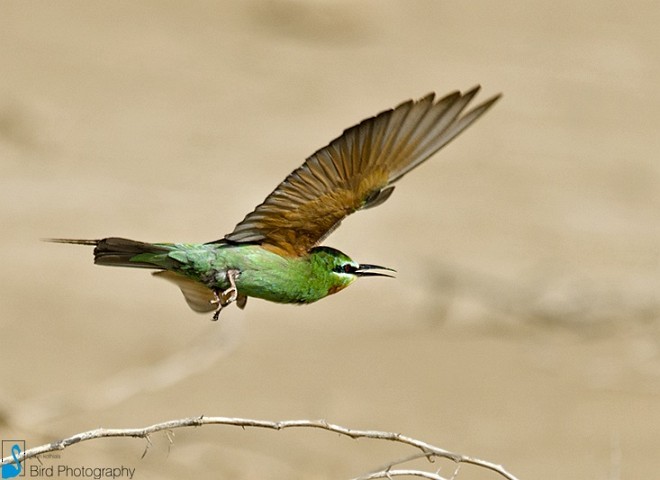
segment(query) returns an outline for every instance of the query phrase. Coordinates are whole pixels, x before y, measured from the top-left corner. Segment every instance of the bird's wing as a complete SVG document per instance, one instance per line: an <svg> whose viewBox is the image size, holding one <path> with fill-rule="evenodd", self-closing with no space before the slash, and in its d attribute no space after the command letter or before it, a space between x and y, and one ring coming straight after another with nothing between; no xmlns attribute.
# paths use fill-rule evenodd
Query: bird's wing
<svg viewBox="0 0 660 480"><path fill-rule="evenodd" d="M202 284L192 279L180 274L170 271L160 271L152 273L152 275L165 279L177 285L180 289L189 307L196 312L203 313L209 312L215 310L218 306L214 303L215 297L214 292L209 288ZM247 297L239 292L236 301L237 306L241 309L245 308L247 301Z"/></svg>
<svg viewBox="0 0 660 480"><path fill-rule="evenodd" d="M180 274L169 271L159 271L152 274L153 275L165 279L177 285L180 289L187 303L192 310L201 313L209 312L215 310L217 306L211 302L214 300L214 295L212 290L202 284Z"/></svg>
<svg viewBox="0 0 660 480"><path fill-rule="evenodd" d="M319 243L340 224L341 220L355 211L375 206L385 201L394 190L392 184L447 144L483 114L498 99L498 95L466 112L467 106L479 90L478 85L465 93L455 91L436 101L432 93L416 101L409 100L392 109L367 119L347 130L327 146L317 151L287 177L254 211L250 213L222 241L233 243L258 243L291 256L302 256Z"/></svg>

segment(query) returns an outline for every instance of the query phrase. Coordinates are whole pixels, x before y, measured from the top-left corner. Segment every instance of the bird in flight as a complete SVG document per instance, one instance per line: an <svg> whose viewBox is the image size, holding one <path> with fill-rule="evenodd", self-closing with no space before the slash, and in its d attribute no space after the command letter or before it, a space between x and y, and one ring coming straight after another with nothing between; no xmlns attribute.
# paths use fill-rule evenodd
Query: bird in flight
<svg viewBox="0 0 660 480"><path fill-rule="evenodd" d="M94 262L100 265L155 269L154 275L173 282L179 287L191 309L198 312L213 312L213 320L217 320L222 309L234 302L243 309L249 296L280 303L309 304L344 289L359 277L388 276L392 269L375 265L358 263L340 251L320 244L349 214L381 204L391 196L396 182L451 141L487 111L501 96L497 95L472 108L466 109L481 87L477 86L464 93L456 91L436 100L433 92L416 101L409 100L345 130L343 134L312 155L290 175L228 234L221 239L205 243L149 243L114 237L97 240L50 239L54 242L94 246Z"/></svg>

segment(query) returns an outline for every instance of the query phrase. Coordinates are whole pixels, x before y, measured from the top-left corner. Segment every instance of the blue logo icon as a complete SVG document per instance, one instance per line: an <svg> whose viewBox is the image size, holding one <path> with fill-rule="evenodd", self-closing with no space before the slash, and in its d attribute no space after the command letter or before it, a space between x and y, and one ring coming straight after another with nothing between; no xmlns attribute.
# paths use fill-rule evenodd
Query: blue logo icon
<svg viewBox="0 0 660 480"><path fill-rule="evenodd" d="M2 458L6 457L10 453L13 458L13 462L2 465L1 474L2 479L8 479L16 477L20 475L23 476L23 467L19 460L19 456L25 449L25 441L9 440L2 440Z"/></svg>

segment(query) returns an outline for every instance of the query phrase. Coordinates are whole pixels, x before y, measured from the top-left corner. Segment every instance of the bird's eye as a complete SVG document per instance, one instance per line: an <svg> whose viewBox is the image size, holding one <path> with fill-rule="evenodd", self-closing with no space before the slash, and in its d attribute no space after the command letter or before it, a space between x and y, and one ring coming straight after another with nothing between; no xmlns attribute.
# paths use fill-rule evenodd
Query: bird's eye
<svg viewBox="0 0 660 480"><path fill-rule="evenodd" d="M338 265L333 268L333 271L337 273L353 273L354 271L354 267L350 264L346 263L348 264Z"/></svg>

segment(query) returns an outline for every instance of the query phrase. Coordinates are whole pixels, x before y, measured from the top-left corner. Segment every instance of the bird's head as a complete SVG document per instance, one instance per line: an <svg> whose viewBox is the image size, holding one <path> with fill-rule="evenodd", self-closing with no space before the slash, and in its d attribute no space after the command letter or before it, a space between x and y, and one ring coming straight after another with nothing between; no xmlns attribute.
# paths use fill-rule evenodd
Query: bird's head
<svg viewBox="0 0 660 480"><path fill-rule="evenodd" d="M377 276L386 277L393 277L393 275L376 270L382 270L390 272L396 272L393 269L376 265L368 264L359 264L340 251L329 247L322 246L313 248L310 254L312 258L312 263L317 273L327 280L328 288L328 295L338 292L349 285L359 277Z"/></svg>

